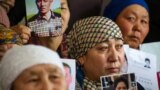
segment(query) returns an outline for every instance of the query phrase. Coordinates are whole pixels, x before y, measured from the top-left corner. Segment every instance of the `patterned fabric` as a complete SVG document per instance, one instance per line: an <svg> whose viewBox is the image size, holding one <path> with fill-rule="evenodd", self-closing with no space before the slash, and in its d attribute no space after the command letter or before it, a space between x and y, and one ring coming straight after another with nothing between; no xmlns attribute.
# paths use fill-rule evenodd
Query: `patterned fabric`
<svg viewBox="0 0 160 90"><path fill-rule="evenodd" d="M61 32L61 18L54 18L56 19L51 19L49 22L45 20L37 21L38 20L30 22L29 25L29 26L36 36L41 37L52 36L56 36L56 33L54 32Z"/></svg>
<svg viewBox="0 0 160 90"><path fill-rule="evenodd" d="M56 36L61 35L62 24L61 23L62 19L61 21L61 17L56 14L52 12L51 17L49 20L46 20L41 17L39 16L41 15L37 15L33 16L34 17L29 20L28 21L28 25L31 29L33 33L34 31L34 36L43 37L52 36Z"/></svg>
<svg viewBox="0 0 160 90"><path fill-rule="evenodd" d="M93 81L89 80L86 76L83 81L84 82L83 85L84 90L101 90L101 85L100 81L95 82L97 81Z"/></svg>
<svg viewBox="0 0 160 90"><path fill-rule="evenodd" d="M14 43L15 44L22 45L23 43L21 39L18 34L14 31L10 29L4 27L0 25L0 44L9 44Z"/></svg>
<svg viewBox="0 0 160 90"><path fill-rule="evenodd" d="M73 28L69 33L67 37L67 42L70 56L73 58L77 59L79 57L84 55L88 50L89 49L93 47L98 44L108 40L110 38L124 39L122 37L121 31L117 25L111 20L105 17L99 16L94 16L92 17L86 18L76 22L73 27Z"/></svg>

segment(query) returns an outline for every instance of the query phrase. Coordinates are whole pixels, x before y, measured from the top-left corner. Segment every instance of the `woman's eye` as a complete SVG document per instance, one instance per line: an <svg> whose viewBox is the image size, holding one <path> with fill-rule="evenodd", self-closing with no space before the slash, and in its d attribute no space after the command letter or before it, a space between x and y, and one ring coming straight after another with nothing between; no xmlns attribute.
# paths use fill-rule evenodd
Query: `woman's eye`
<svg viewBox="0 0 160 90"><path fill-rule="evenodd" d="M68 8L64 5L62 5L61 8L61 10L66 10Z"/></svg>
<svg viewBox="0 0 160 90"><path fill-rule="evenodd" d="M67 8L61 7L61 10L63 10Z"/></svg>
<svg viewBox="0 0 160 90"><path fill-rule="evenodd" d="M141 24L148 24L148 21L144 20L140 21L143 23Z"/></svg>
<svg viewBox="0 0 160 90"><path fill-rule="evenodd" d="M49 78L53 80L57 79L59 77L55 75L50 75Z"/></svg>
<svg viewBox="0 0 160 90"><path fill-rule="evenodd" d="M29 83L32 83L37 82L41 79L35 78L28 80Z"/></svg>
<svg viewBox="0 0 160 90"><path fill-rule="evenodd" d="M132 22L136 21L135 20L135 18L133 17L127 17L127 21L128 20Z"/></svg>
<svg viewBox="0 0 160 90"><path fill-rule="evenodd" d="M116 49L119 50L123 48L123 44L118 44L120 45L116 45Z"/></svg>
<svg viewBox="0 0 160 90"><path fill-rule="evenodd" d="M108 50L108 46L104 46L106 47L99 47L98 50L104 51Z"/></svg>

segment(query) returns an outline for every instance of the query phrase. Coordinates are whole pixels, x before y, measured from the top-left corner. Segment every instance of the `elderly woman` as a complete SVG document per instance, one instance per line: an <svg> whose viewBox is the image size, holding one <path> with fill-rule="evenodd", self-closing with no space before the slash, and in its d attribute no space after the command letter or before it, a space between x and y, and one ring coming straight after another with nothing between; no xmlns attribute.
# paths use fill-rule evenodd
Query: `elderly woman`
<svg viewBox="0 0 160 90"><path fill-rule="evenodd" d="M14 47L6 52L6 53L2 59L1 63L0 64L0 73L1 71L0 78L0 89L3 90L67 90L66 88L65 77L64 68L63 68L61 60L57 54L57 53L50 50L44 47L31 45L26 45L28 46L20 46Z"/></svg>
<svg viewBox="0 0 160 90"><path fill-rule="evenodd" d="M130 46L132 48L139 49L140 44L143 43L143 42L149 31L149 10L147 5L145 1L143 0L111 0L111 2L106 7L104 12L104 16L109 18L116 22L118 26L119 26L122 32L124 40L124 42Z"/></svg>
<svg viewBox="0 0 160 90"><path fill-rule="evenodd" d="M76 78L78 82L76 88L76 90L80 89L85 90L99 90L101 86L100 81L100 76L113 74L121 72L120 71L121 67L125 60L124 59L123 39L122 36L121 32L118 26L111 20L107 18L99 16L95 16L87 18L86 18L76 22L73 27L73 28L69 33L67 37L68 46L69 50L69 53L71 57L77 60L77 71ZM77 87L79 83L80 87Z"/></svg>

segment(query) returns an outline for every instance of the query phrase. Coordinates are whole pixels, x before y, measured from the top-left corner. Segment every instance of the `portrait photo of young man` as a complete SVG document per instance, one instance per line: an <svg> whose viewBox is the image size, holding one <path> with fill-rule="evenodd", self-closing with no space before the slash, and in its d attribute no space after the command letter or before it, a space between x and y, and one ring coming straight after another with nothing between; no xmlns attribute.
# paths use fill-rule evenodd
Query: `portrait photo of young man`
<svg viewBox="0 0 160 90"><path fill-rule="evenodd" d="M27 24L31 29L33 31L35 36L42 37L52 36L56 36L58 32L60 33L62 27L61 20L61 14L60 10L61 8L60 4L60 0L31 0L33 1L29 0L26 0L27 18ZM33 9L32 9L28 7L33 7Z"/></svg>

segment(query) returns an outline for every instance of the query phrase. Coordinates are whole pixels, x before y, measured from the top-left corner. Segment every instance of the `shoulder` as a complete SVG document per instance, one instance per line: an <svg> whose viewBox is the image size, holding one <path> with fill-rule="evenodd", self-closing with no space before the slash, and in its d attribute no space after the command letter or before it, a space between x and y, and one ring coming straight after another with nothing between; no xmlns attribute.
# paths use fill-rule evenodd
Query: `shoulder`
<svg viewBox="0 0 160 90"><path fill-rule="evenodd" d="M54 12L51 13L56 17L60 17L62 16L58 13Z"/></svg>
<svg viewBox="0 0 160 90"><path fill-rule="evenodd" d="M28 18L28 22L34 21L38 18L38 14L37 14L33 16L29 19Z"/></svg>

